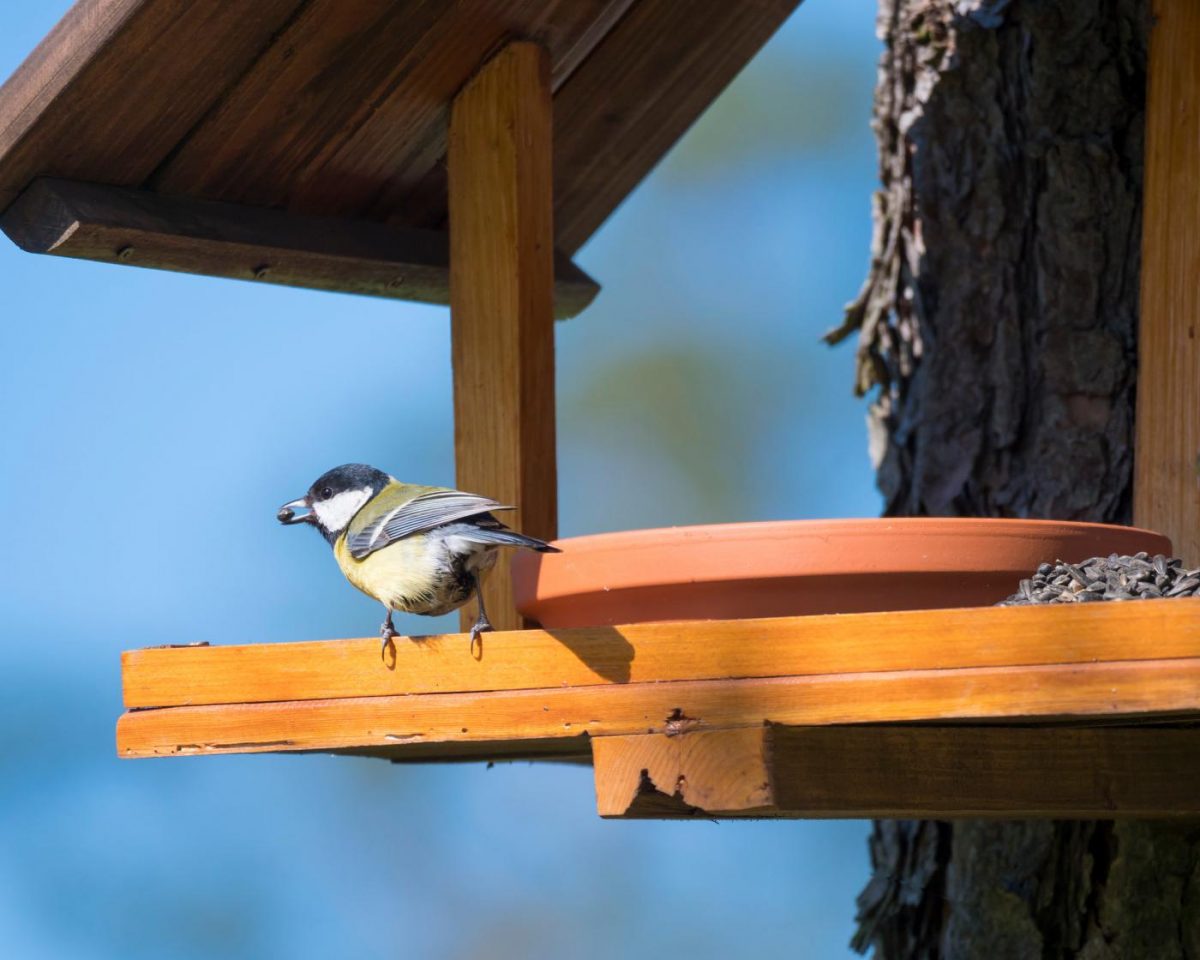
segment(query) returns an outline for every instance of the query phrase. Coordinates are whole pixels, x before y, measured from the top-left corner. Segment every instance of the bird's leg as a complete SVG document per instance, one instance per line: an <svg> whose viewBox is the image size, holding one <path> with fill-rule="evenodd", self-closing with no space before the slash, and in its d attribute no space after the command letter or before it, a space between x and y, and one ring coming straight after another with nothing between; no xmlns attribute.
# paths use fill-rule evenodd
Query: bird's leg
<svg viewBox="0 0 1200 960"><path fill-rule="evenodd" d="M397 634L392 621L392 610L390 606L385 606L386 612L386 618L384 622L381 626L380 634L382 639L381 658L386 660L386 652L389 644Z"/></svg>
<svg viewBox="0 0 1200 960"><path fill-rule="evenodd" d="M478 609L478 617L470 632L470 638L471 650L473 655L481 633L491 631L493 627L486 614L481 583L478 575L473 575Z"/></svg>

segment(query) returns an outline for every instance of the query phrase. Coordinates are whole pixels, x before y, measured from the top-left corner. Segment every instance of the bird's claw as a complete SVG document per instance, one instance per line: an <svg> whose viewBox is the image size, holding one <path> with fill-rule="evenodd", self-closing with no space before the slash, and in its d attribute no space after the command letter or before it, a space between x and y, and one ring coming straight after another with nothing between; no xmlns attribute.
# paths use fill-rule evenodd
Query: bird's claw
<svg viewBox="0 0 1200 960"><path fill-rule="evenodd" d="M382 625L380 633L382 642L381 649L381 659L386 662L386 654L389 645L398 634L391 623L390 619Z"/></svg>
<svg viewBox="0 0 1200 960"><path fill-rule="evenodd" d="M492 624L485 618L481 616L472 627L470 631L470 651L472 656L476 659L480 659L482 655L482 645L481 634L485 632L489 632L493 630Z"/></svg>

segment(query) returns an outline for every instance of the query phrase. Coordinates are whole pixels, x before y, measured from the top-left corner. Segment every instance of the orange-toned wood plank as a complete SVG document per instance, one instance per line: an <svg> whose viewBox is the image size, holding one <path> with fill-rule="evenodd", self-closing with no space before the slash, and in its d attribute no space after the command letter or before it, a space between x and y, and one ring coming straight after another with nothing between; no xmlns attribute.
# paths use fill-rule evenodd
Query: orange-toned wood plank
<svg viewBox="0 0 1200 960"><path fill-rule="evenodd" d="M765 722L800 725L966 719L1017 720L1052 717L1113 719L1132 715L1200 712L1200 658L1095 664L921 671L833 676L627 684L472 694L440 694L135 710L121 716L117 729L118 753L125 757L276 751L375 749L409 744L494 742L511 752L515 741L573 739L583 732L595 736L761 725Z"/></svg>
<svg viewBox="0 0 1200 960"><path fill-rule="evenodd" d="M466 637L460 634L396 641L396 660L380 663L377 639L134 650L122 654L125 705L130 708L500 690L602 684L1060 663L1200 657L1200 599L1059 606L936 610L749 620L661 623L551 631L525 630L486 635L481 659L472 658Z"/></svg>
<svg viewBox="0 0 1200 960"><path fill-rule="evenodd" d="M221 0L183 5L173 0L79 0L0 89L0 211L37 176L61 176L129 186L139 185L246 69L300 4L300 0L260 0L251 4Z"/></svg>
<svg viewBox="0 0 1200 960"><path fill-rule="evenodd" d="M1146 136L1134 502L1136 523L1170 535L1177 553L1191 564L1200 564L1200 5L1193 0L1154 0L1155 19L1150 44Z"/></svg>
<svg viewBox="0 0 1200 960"><path fill-rule="evenodd" d="M555 444L550 65L546 50L530 42L514 42L495 55L459 94L452 105L449 138L450 272L457 478L459 487L518 507L511 523L522 532L552 540L557 526L557 488ZM484 587L489 615L497 629L513 629L522 625L513 603L509 563L499 562ZM471 603L462 613L463 628L468 629L476 614Z"/></svg>
<svg viewBox="0 0 1200 960"><path fill-rule="evenodd" d="M598 814L605 817L672 816L693 816L698 814L745 815L770 815L777 802L769 764L766 726L667 735L655 734L593 737L592 748Z"/></svg>
<svg viewBox="0 0 1200 960"><path fill-rule="evenodd" d="M737 816L893 818L1036 817L1080 818L1196 816L1200 811L1200 728L1155 727L902 726L765 727L680 734L593 738L597 809L605 817Z"/></svg>

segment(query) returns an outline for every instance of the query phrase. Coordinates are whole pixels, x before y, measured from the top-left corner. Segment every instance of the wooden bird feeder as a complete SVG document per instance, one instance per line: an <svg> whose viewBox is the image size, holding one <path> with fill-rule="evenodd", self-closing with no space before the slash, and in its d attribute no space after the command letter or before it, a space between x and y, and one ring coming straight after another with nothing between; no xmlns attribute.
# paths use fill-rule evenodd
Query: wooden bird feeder
<svg viewBox="0 0 1200 960"><path fill-rule="evenodd" d="M517 505L516 526L544 539L556 536L553 319L582 311L598 286L569 259L792 12L797 0L680 3L675 0L419 3L396 0L213 0L79 0L0 91L0 227L25 250L122 264L451 304L458 485ZM395 664L380 665L378 639L135 650L123 655L125 713L117 723L121 757L318 751L410 761L547 757L592 762L602 816L1160 817L1200 813L1200 599L1027 608L976 608L537 629L517 617L508 572L498 569L487 591L496 626L477 661L462 633L396 645ZM1152 44L1148 103L1135 519L1172 537L1178 554L1200 559L1200 340L1200 176L1200 7L1189 0L1161 0Z"/></svg>

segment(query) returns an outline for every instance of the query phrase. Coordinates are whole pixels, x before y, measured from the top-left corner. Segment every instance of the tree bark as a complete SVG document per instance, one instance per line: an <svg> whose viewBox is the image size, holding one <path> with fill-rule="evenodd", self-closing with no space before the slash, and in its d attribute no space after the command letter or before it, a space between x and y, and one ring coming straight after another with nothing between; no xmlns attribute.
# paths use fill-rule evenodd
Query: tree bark
<svg viewBox="0 0 1200 960"><path fill-rule="evenodd" d="M868 421L871 452L889 515L1019 516L1130 522L1148 0L881 0L879 31L885 46L876 94L874 126L880 150L882 188L873 199L875 228L869 277L831 341L859 331L857 391L872 395ZM856 948L883 960L1109 960L1200 960L1200 825L1192 823L1094 822L885 822L876 822L870 844L874 875L860 896Z"/></svg>

